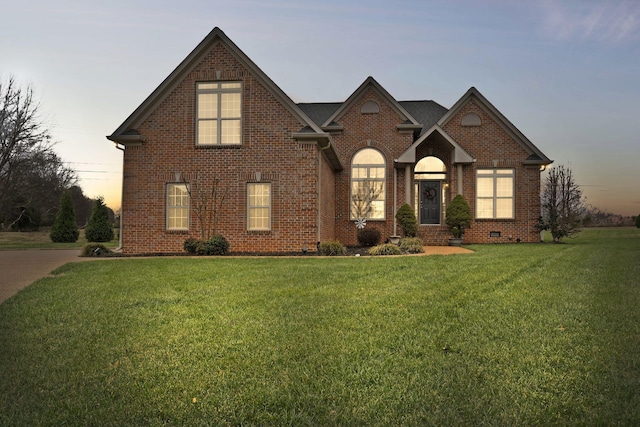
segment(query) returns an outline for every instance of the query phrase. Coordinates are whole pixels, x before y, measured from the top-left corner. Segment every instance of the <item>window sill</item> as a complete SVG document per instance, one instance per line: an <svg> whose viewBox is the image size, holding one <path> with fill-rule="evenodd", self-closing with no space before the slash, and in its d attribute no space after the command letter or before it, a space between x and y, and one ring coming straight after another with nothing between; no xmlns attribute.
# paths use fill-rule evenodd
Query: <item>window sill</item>
<svg viewBox="0 0 640 427"><path fill-rule="evenodd" d="M220 149L229 148L231 149L236 148L241 148L243 144L195 144L196 149Z"/></svg>

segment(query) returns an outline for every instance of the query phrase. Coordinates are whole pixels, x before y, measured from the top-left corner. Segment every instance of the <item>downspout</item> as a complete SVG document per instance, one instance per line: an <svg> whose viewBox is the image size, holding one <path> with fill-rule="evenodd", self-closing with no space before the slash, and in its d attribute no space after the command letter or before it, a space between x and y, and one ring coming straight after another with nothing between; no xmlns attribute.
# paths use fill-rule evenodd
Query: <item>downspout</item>
<svg viewBox="0 0 640 427"><path fill-rule="evenodd" d="M124 154L125 150L124 146L121 148L117 142L115 144L115 148L123 152L123 164L122 177L121 200L120 214L119 223L120 221L119 228L119 243L118 247L113 250L118 251L122 251L123 243L123 213L124 191Z"/></svg>

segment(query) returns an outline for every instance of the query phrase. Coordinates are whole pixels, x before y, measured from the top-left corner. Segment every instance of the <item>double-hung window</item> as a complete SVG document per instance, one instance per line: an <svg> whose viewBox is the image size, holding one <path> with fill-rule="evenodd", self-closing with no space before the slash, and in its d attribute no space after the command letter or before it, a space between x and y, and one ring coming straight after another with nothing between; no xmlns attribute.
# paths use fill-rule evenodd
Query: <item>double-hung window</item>
<svg viewBox="0 0 640 427"><path fill-rule="evenodd" d="M166 186L167 196L166 223L167 230L189 230L189 196L187 184L181 183L171 183Z"/></svg>
<svg viewBox="0 0 640 427"><path fill-rule="evenodd" d="M236 145L241 144L241 112L242 84L238 82L199 82L197 86L197 145Z"/></svg>
<svg viewBox="0 0 640 427"><path fill-rule="evenodd" d="M248 198L248 230L271 230L271 183L249 183L247 188Z"/></svg>
<svg viewBox="0 0 640 427"><path fill-rule="evenodd" d="M514 191L514 169L478 169L476 175L476 187L477 191L476 210L476 218L481 219L513 219L515 202Z"/></svg>

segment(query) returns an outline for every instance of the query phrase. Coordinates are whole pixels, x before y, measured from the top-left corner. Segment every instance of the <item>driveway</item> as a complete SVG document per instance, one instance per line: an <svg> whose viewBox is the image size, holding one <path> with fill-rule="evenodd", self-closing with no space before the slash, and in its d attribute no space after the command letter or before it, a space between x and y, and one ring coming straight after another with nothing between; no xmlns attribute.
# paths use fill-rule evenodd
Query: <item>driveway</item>
<svg viewBox="0 0 640 427"><path fill-rule="evenodd" d="M16 250L0 251L0 304L23 288L37 280L44 277L57 268L69 262L76 261L82 261L88 259L79 257L80 253L79 249L62 250L56 249L52 250L39 249L35 250Z"/></svg>

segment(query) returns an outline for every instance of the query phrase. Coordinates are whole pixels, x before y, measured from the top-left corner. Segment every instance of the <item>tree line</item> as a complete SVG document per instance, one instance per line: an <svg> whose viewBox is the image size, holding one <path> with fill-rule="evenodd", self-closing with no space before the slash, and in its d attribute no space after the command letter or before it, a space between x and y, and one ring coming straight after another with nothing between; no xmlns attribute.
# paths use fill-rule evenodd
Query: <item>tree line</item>
<svg viewBox="0 0 640 427"><path fill-rule="evenodd" d="M39 115L39 106L34 97L34 92L31 87L21 88L12 76L5 81L0 81L0 230L25 231L37 230L43 226L51 226L55 220L60 199L65 189L70 191L76 213L76 218L79 226L85 226L89 221L94 201L84 195L81 188L77 184L78 179L74 170L66 166L62 160L53 150L55 144L49 131Z"/></svg>

